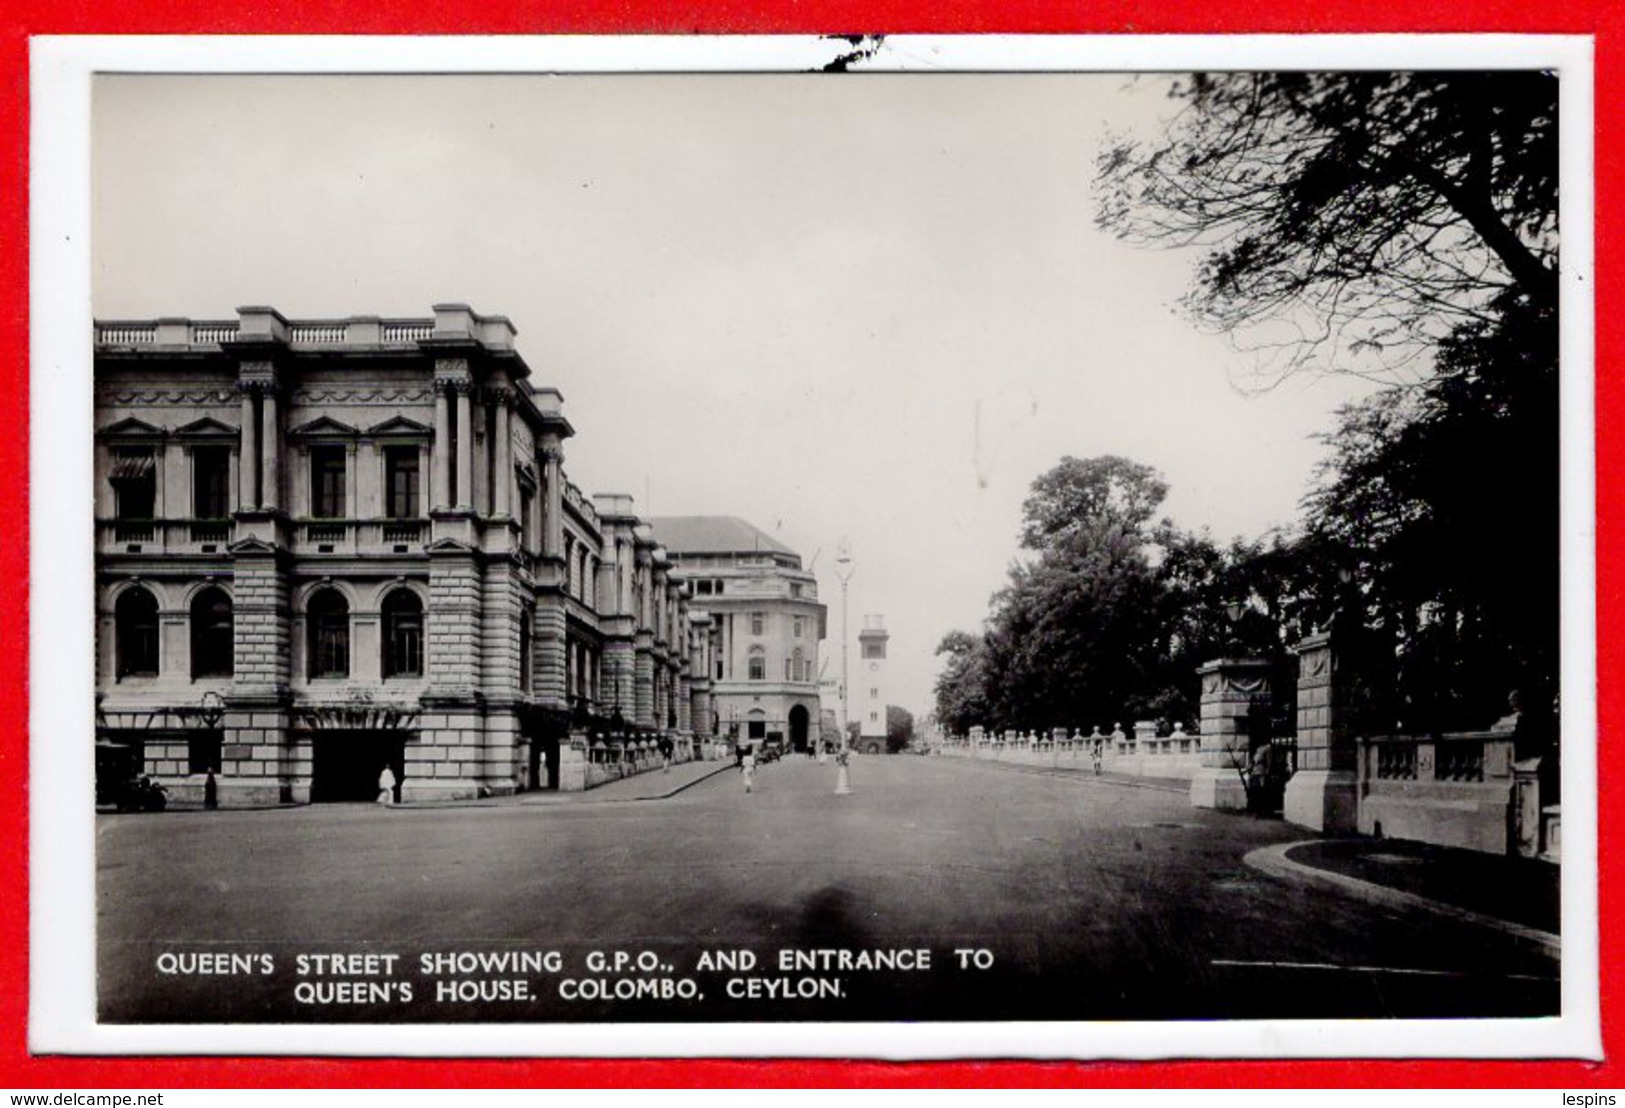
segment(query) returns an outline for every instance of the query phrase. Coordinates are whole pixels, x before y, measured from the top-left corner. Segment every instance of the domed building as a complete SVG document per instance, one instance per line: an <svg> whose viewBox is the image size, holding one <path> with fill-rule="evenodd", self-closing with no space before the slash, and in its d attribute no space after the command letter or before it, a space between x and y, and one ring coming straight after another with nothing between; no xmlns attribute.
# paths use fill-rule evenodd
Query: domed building
<svg viewBox="0 0 1625 1108"><path fill-rule="evenodd" d="M807 752L820 733L819 644L826 634L826 609L818 600L816 578L802 566L801 556L762 529L733 516L653 517L648 521L656 541L669 555L671 579L688 585L690 607L711 616L715 647L711 662L712 702L718 734L782 745L790 751Z"/></svg>

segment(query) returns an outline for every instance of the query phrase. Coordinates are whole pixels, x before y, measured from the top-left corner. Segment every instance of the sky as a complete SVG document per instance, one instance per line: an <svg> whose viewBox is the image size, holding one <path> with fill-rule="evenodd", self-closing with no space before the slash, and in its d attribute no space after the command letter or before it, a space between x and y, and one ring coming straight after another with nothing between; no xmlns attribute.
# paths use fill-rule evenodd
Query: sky
<svg viewBox="0 0 1625 1108"><path fill-rule="evenodd" d="M1107 134L1153 133L1168 104L1158 79L1078 74L275 76L97 76L93 96L93 299L97 318L232 318L238 305L272 304L288 317L429 316L432 303L455 301L512 319L534 383L558 386L577 436L567 444L567 473L586 492L631 492L644 515L735 514L778 536L812 565L829 612L828 675L838 673L842 611L833 559L844 538L853 556L847 619L853 644L865 614L883 614L891 636L892 701L919 715L930 710L938 641L949 629L978 630L1017 550L1020 507L1031 481L1067 455L1121 454L1159 469L1171 487L1164 513L1223 542L1292 523L1338 406L1370 388L1348 378L1299 377L1261 396L1238 389L1252 362L1222 337L1200 333L1176 310L1195 257L1126 246L1094 227L1093 159Z"/></svg>

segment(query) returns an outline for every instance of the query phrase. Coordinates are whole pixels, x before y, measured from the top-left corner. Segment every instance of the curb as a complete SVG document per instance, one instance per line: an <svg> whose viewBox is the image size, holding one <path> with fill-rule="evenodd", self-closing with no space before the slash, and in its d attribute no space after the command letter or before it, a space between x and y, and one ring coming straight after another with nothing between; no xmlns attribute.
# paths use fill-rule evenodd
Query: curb
<svg viewBox="0 0 1625 1108"><path fill-rule="evenodd" d="M1295 862L1285 856L1290 849L1312 844L1316 839L1257 848L1243 856L1243 864L1268 875L1284 879L1306 881L1330 887L1352 897L1393 908L1419 909L1457 921L1502 932L1515 938L1553 960L1561 958L1561 938L1557 935L1360 879Z"/></svg>
<svg viewBox="0 0 1625 1108"><path fill-rule="evenodd" d="M630 797L622 799L610 798L599 802L604 803L633 803L654 800L668 799L729 769L736 768L730 763L718 763L717 768L708 773L702 774L664 793L647 796ZM583 798L590 796L590 791L582 794Z"/></svg>
<svg viewBox="0 0 1625 1108"><path fill-rule="evenodd" d="M531 807L547 807L585 802L606 804L629 803L668 799L733 767L732 763L719 763L712 771L695 777L665 792L651 795L620 798L595 797L592 790L576 793L556 794L556 798L545 801L525 801L521 795L378 805L382 809L393 812L468 809L489 809ZM97 807L95 815L212 815L214 811L198 806L171 806L160 812L118 812L110 808ZM218 809L222 812L244 812L301 811L310 809L313 805L305 803L238 806Z"/></svg>
<svg viewBox="0 0 1625 1108"><path fill-rule="evenodd" d="M1188 795L1188 789L1179 788L1129 779L1122 776L1095 775L1081 769L1070 771L1043 766L969 758L953 760L969 764L982 765L1053 778L1087 781L1116 786L1162 792L1172 795Z"/></svg>

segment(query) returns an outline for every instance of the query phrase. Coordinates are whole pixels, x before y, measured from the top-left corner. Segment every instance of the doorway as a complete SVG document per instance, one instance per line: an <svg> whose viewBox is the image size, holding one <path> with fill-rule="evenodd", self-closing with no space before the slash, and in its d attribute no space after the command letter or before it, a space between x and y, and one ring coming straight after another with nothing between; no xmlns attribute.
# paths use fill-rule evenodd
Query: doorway
<svg viewBox="0 0 1625 1108"><path fill-rule="evenodd" d="M404 750L406 738L405 733L385 731L361 731L357 732L322 732L313 736L312 749L313 753L311 803L373 802L377 800L380 777L387 765L395 777L394 801L399 803L405 774Z"/></svg>
<svg viewBox="0 0 1625 1108"><path fill-rule="evenodd" d="M809 713L807 707L797 704L790 709L788 717L791 748L795 753L809 753Z"/></svg>

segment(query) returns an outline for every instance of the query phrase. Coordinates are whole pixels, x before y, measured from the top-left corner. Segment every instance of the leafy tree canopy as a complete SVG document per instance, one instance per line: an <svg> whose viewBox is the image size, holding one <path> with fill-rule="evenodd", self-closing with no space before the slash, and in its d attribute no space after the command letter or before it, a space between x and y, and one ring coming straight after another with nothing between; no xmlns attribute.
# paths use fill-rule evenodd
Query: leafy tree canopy
<svg viewBox="0 0 1625 1108"><path fill-rule="evenodd" d="M1070 455L1034 481L1023 505L1022 546L1032 550L1049 550L1086 534L1095 545L1107 544L1114 532L1131 540L1141 536L1168 493L1168 486L1154 469L1118 456L1109 455L1081 460Z"/></svg>
<svg viewBox="0 0 1625 1108"><path fill-rule="evenodd" d="M1196 74L1174 81L1169 92L1177 108L1163 135L1151 142L1120 136L1105 148L1097 161L1098 223L1132 243L1195 247L1203 254L1185 307L1198 322L1258 351L1260 384L1267 386L1308 367L1381 374L1393 381L1458 325L1493 318L1492 303L1510 294L1542 312L1555 312L1557 297L1557 78L1548 73L1282 73Z"/></svg>
<svg viewBox="0 0 1625 1108"><path fill-rule="evenodd" d="M913 715L907 709L894 705L887 705L886 710L887 734L887 747L889 753L898 753L911 745L915 736L915 723Z"/></svg>

